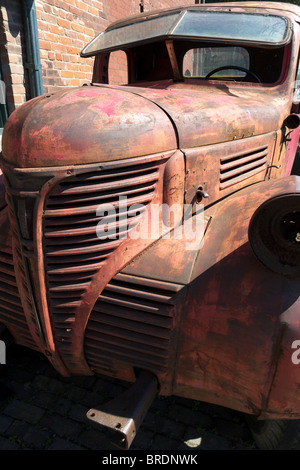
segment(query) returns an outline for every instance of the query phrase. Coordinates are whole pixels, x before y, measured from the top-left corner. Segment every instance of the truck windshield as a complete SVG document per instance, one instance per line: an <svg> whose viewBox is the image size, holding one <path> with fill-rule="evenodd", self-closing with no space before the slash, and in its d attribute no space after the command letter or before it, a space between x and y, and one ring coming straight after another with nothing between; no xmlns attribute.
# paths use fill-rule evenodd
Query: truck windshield
<svg viewBox="0 0 300 470"><path fill-rule="evenodd" d="M271 46L282 45L288 41L290 31L288 19L280 16L252 13L242 13L215 11L183 10L161 15L151 16L115 27L109 28L98 36L84 48L81 54L83 57L94 55L100 52L111 51L131 45L137 45L155 39L167 39L192 38L196 39L226 41L251 44L263 44Z"/></svg>
<svg viewBox="0 0 300 470"><path fill-rule="evenodd" d="M181 36L198 36L204 39L221 39L243 41L276 44L282 43L286 39L288 24L287 19L279 16L256 14L250 14L227 12L212 12L186 11L184 15L174 30L174 34Z"/></svg>

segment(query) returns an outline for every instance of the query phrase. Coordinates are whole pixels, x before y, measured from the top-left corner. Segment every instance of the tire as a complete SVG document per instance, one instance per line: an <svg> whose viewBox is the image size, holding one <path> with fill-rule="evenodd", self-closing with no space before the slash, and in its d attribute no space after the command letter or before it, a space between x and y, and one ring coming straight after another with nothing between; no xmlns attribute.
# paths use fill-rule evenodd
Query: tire
<svg viewBox="0 0 300 470"><path fill-rule="evenodd" d="M300 420L259 420L251 416L247 416L246 419L254 440L258 448L262 450L300 450Z"/></svg>

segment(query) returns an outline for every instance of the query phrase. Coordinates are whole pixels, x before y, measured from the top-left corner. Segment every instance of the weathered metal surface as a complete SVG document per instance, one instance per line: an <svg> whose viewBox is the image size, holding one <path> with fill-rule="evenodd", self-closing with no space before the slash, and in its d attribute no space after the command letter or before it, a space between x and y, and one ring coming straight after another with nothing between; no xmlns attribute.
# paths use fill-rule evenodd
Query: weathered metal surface
<svg viewBox="0 0 300 470"><path fill-rule="evenodd" d="M86 86L50 95L44 95L29 102L15 110L6 122L5 131L2 142L2 150L4 159L19 168L34 168L52 166L66 166L77 162L81 164L117 160L167 151L178 148L173 127L165 113L154 104L141 97L130 95L124 90L102 88L90 86Z"/></svg>
<svg viewBox="0 0 300 470"><path fill-rule="evenodd" d="M84 353L87 361L92 370L96 373L118 376L120 370L124 371L132 369L131 375L134 376L134 370L148 370L159 379L159 394L168 395L172 393L173 375L173 369L176 358L177 339L181 316L186 294L186 286L181 284L151 279L144 277L127 275L119 273L109 282L99 297L91 313L85 331ZM149 264L153 267L153 263Z"/></svg>
<svg viewBox="0 0 300 470"><path fill-rule="evenodd" d="M24 312L25 297L21 297L17 284L16 277L16 266L13 259L12 240L12 235L11 226L9 222L8 207L0 212L0 295L0 324L4 323L14 339L16 343L21 344L32 349L39 349L28 326Z"/></svg>
<svg viewBox="0 0 300 470"><path fill-rule="evenodd" d="M151 89L146 86L140 87L135 86L125 87L126 91L131 92L133 96L138 95L150 100L166 111L174 123L178 134L179 145L181 149L199 147L264 134L281 128L283 121L289 113L292 93L288 93L284 86L279 86L271 93L269 89L260 90L252 84L246 88L211 84L195 84L170 82L151 84Z"/></svg>
<svg viewBox="0 0 300 470"><path fill-rule="evenodd" d="M248 227L255 210L267 200L287 194L300 194L300 178L294 176L249 187L205 210L211 217L200 253L185 252L186 239L175 241L171 239L158 241L130 263L122 272L134 276L143 273L148 277L166 280L171 278L179 280L188 287L185 303L182 310L181 325L177 348L177 360L173 393L195 399L223 405L249 413L259 413L262 409L264 417L283 417L282 403L287 403L292 415L300 415L296 384L285 390L283 384L280 390L281 403L268 404L268 398L277 366L281 365L280 380L284 381L284 367L292 354L291 344L300 334L297 320L299 313L299 280L290 280L282 277L258 261L252 250L248 237ZM300 375L296 365L289 365L290 382L299 383ZM154 259L159 261L159 267L150 262ZM281 349L285 351L278 363L278 359ZM177 271L176 266L183 266L182 272ZM286 213L290 208L286 204Z"/></svg>
<svg viewBox="0 0 300 470"><path fill-rule="evenodd" d="M283 87L279 87L271 94L269 90L262 91L252 86L249 90L239 89L231 90L227 87L210 85L206 87L194 85L166 83L162 89L127 87L113 87L109 85L83 87L78 89L36 99L15 111L7 122L3 142L3 158L18 167L37 167L70 165L78 158L82 164L121 159L175 149L177 145L175 132L167 114L176 125L180 148L189 148L218 143L262 134L280 129L291 104L291 94L283 93ZM80 113L81 117L79 121L73 117ZM142 110L138 114L133 111L137 109Z"/></svg>
<svg viewBox="0 0 300 470"><path fill-rule="evenodd" d="M204 401L210 401L251 413L258 413L262 410L274 417L282 414L283 407L269 409L268 396L276 370L280 348L288 349L288 339L281 340L285 329L290 332L287 337L297 339L300 332L294 323L299 313L299 280L291 281L279 275L258 261L251 248L248 238L248 226L253 213L257 207L270 198L286 194L299 194L300 177L294 177L262 183L238 192L227 200L220 202L207 232L201 254L196 261L190 281L185 310L182 320L181 331L178 348L178 364L176 380L175 393ZM297 388L300 381L300 371L294 364L294 368L289 367L294 383L292 390L281 388L281 400L288 402L289 413L300 416L299 399L297 395Z"/></svg>
<svg viewBox="0 0 300 470"><path fill-rule="evenodd" d="M249 139L241 139L212 146L205 146L194 149L183 149L186 156L186 185L185 204L195 204L197 187L202 186L207 192L209 196L200 202L209 205L235 191L247 185L268 179L269 169L272 165L274 150L274 146L277 138L276 133L268 133L261 136L250 137Z"/></svg>
<svg viewBox="0 0 300 470"><path fill-rule="evenodd" d="M126 161L93 166L33 170L14 169L4 161L4 168L8 175L7 192L10 196L11 206L18 213L17 208L21 200L23 210L31 216L16 224L17 217L13 216L11 222L21 234L14 237L16 248L16 272L22 294L25 298L24 284L31 293L31 300L26 309L27 320L37 343L54 365L65 375L73 373L92 374L91 370L84 358L84 335L89 316L101 292L109 280L133 257L155 241L150 233L143 238L134 238L129 233L139 229L147 215L149 204L176 203L180 210L168 227L180 220L183 210L184 174L183 154L179 151L126 160ZM121 219L111 223L111 229L115 229L117 236L110 238L95 232L104 215L96 214L100 204L112 204L120 210L118 196L126 199L123 203L123 216L131 217L122 225ZM134 380L133 365L124 363L121 374L123 379ZM134 207L142 204L144 213L134 219ZM170 171L176 173L178 168L181 177L171 178ZM109 374L115 375L113 366Z"/></svg>
<svg viewBox="0 0 300 470"><path fill-rule="evenodd" d="M280 418L284 419L295 418L299 418L299 408L300 404L299 395L300 380L299 373L299 339L300 335L299 314L300 310L299 281L288 281L283 288L280 312L282 312L279 319L281 330L281 336L280 347L277 352L278 356L276 370L269 394L266 406L262 413L262 418ZM296 360L292 357L296 352Z"/></svg>
<svg viewBox="0 0 300 470"><path fill-rule="evenodd" d="M293 90L297 67L299 43L298 7L273 4L274 9L282 8L294 24L293 41L285 47L282 76L276 85L249 83L207 83L200 80L176 82L172 80L116 87L100 83L34 99L17 109L9 118L4 131L1 164L5 188L0 184L0 323L5 324L17 343L37 349L46 355L57 370L63 375L100 373L135 382L137 369L151 373L151 391L126 420L113 418L112 426L120 425L128 447L141 419L141 412L156 394L173 394L210 402L266 417L300 417L299 397L300 377L297 367L291 360L291 344L300 339L299 320L299 281L296 261L299 256L298 234L293 231L290 251L287 239L294 223L298 232L300 183L297 176L289 177L299 137L300 127L293 129L287 121L288 116L299 111L299 105L293 103ZM272 200L285 197L287 214L283 214L286 251L293 257L293 270L282 269L256 247L260 237L253 235L253 215ZM177 231L191 206L196 215L200 202L204 207L200 238L192 249L187 249L191 233ZM109 219L105 228L101 224L105 204L117 209L117 218ZM106 82L101 69L107 57L95 61L94 80ZM164 230L152 231L148 224L154 218L152 208L159 206L158 223ZM110 418L94 410L96 420L110 426ZM281 246L271 254L279 253L279 264L288 264ZM245 10L248 4L240 2L235 8ZM282 226L270 221L274 231ZM261 8L261 3L253 3L252 8ZM140 203L140 214L133 209ZM265 240L265 229L258 234ZM165 209L175 206L173 214ZM222 9L222 3L210 8ZM128 219L124 223L122 210ZM281 241L278 235L273 244ZM272 5L264 2L265 9Z"/></svg>

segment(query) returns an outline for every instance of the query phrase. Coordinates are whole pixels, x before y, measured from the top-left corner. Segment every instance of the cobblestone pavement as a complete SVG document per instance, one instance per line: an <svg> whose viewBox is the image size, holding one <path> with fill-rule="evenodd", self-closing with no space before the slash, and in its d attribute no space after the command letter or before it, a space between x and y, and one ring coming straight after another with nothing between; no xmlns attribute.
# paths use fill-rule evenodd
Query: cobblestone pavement
<svg viewBox="0 0 300 470"><path fill-rule="evenodd" d="M102 431L94 428L86 418L88 409L104 402L122 392L127 385L105 377L80 377L64 378L57 373L43 355L19 346L13 346L7 350L7 365L0 365L0 450L102 450L117 451ZM242 414L222 408L176 397L157 397L152 405L129 451L142 450L154 451L205 450L247 450L256 449Z"/></svg>

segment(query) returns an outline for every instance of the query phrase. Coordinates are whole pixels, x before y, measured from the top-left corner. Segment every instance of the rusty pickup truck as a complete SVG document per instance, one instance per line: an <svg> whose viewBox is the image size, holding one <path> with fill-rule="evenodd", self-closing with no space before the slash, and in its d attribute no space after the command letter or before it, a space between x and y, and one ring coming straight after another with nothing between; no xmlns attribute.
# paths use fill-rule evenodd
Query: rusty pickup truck
<svg viewBox="0 0 300 470"><path fill-rule="evenodd" d="M3 131L0 230L0 324L4 325L16 344L42 352L62 376L101 374L128 382L126 393L101 408L92 402L86 417L94 424L113 431L119 446L128 450L155 396L171 395L223 406L246 414L259 448L285 448L284 439L300 418L300 177L292 172L299 139L300 125L300 7L288 3L242 2L201 4L144 13L113 23L82 50L81 57L94 57L93 81L85 86L60 90L31 99L11 113ZM110 77L110 59L116 53L123 54L125 83L113 84ZM297 446L297 433L290 436L288 446Z"/></svg>

